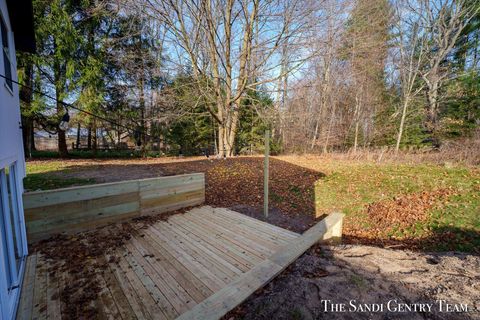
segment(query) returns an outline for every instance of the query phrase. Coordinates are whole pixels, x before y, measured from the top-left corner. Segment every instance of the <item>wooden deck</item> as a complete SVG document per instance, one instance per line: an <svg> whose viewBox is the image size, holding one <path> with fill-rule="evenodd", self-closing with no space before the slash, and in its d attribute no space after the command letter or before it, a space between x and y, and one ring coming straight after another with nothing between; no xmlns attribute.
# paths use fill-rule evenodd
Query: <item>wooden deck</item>
<svg viewBox="0 0 480 320"><path fill-rule="evenodd" d="M238 281L244 276L273 257L299 239L300 235L246 216L230 210L205 206L193 209L185 214L174 215L166 221L161 221L138 231L122 247L116 248L113 254L103 257L108 262L108 268L99 272L98 280L102 288L96 305L102 318L111 319L174 319L182 315L187 315L189 310L208 300ZM62 319L63 306L59 294L68 281L67 275L48 272L48 265L56 261L48 261L40 254L29 255L22 290L22 296L17 315L17 319Z"/></svg>

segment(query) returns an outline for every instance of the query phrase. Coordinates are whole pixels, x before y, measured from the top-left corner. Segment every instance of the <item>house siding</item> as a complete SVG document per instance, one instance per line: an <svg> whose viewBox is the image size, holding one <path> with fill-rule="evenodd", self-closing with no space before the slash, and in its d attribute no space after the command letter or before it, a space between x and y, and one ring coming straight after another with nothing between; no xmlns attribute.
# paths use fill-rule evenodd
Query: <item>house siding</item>
<svg viewBox="0 0 480 320"><path fill-rule="evenodd" d="M18 84L13 83L12 88L8 87L4 78L0 78L0 192L1 200L0 216L1 222L0 227L0 319L10 320L15 318L15 314L19 299L25 264L24 257L27 253L23 207L21 199L23 191L23 179L25 175L25 162L23 148L20 111L19 92ZM8 40L9 58L11 64L12 80L17 81L17 67L16 63L14 39L6 0L0 0L0 16L7 29ZM0 74L6 75L2 47L0 53ZM5 168L9 168L8 179ZM17 265L18 259L22 259L20 265ZM7 189L13 191L9 196Z"/></svg>
<svg viewBox="0 0 480 320"><path fill-rule="evenodd" d="M25 177L25 164L23 148L20 111L19 92L18 85L13 84L13 89L8 88L5 79L0 78L0 168L3 168L15 161L17 161L19 179ZM12 74L13 80L17 80L15 51L14 40L11 25L8 14L6 0L0 0L0 14L7 27L9 35L8 39L9 43L10 59L12 66ZM5 67L3 63L3 59L0 59L0 74L5 75Z"/></svg>

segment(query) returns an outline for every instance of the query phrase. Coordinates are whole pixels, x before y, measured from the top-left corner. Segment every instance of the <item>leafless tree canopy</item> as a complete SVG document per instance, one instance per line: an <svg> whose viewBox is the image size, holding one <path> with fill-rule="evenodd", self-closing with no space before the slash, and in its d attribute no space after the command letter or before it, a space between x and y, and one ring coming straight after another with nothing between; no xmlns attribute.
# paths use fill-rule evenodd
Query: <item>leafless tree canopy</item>
<svg viewBox="0 0 480 320"><path fill-rule="evenodd" d="M75 99L93 113L100 112L125 126L113 125L90 116L78 120L78 126L87 126L96 137L98 127L114 142L133 134L128 125L140 133L143 147L154 141L166 141L167 132L188 117L193 130L203 130L203 145L214 144L220 156L232 156L237 150L240 139L248 145L253 133L270 128L277 150L301 152L327 152L334 149L357 151L359 147L392 146L396 151L405 146L427 144L438 146L445 138L469 134L478 127L479 66L480 4L472 0L248 0L121 0L89 3L68 7L56 18L80 29L67 41L73 47L59 53L45 50L45 59L26 66L35 81L54 83L57 97ZM53 12L44 2L36 1L36 10L44 10L46 27ZM64 35L63 29L57 34L45 35L43 47ZM83 56L76 73L68 74L78 57L69 52L81 52ZM63 108L57 106L57 112L60 116ZM77 40L80 48L73 48Z"/></svg>

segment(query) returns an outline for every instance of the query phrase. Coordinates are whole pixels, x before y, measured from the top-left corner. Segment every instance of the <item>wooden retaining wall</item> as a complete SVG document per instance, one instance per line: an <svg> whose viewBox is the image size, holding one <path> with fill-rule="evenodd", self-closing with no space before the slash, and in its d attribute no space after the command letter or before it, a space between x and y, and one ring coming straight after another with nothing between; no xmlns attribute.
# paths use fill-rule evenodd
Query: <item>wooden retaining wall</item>
<svg viewBox="0 0 480 320"><path fill-rule="evenodd" d="M69 233L87 230L100 226L140 216L161 213L203 203L205 199L205 179L203 173L190 174L101 184L44 191L30 192L24 194L23 198L28 241L32 242L47 238L51 235L64 232Z"/></svg>

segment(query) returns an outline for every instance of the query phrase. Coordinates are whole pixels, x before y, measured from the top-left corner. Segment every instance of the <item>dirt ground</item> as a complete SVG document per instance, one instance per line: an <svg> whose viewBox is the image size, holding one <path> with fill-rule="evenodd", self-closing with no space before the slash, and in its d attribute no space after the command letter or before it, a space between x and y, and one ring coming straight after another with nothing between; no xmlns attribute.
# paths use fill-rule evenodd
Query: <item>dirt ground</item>
<svg viewBox="0 0 480 320"><path fill-rule="evenodd" d="M317 246L312 248L264 288L248 298L246 302L224 317L224 319L377 319L480 319L480 256L455 253L424 253L355 245L340 245L338 246ZM341 308L340 304L345 304L345 312L333 311L335 307Z"/></svg>
<svg viewBox="0 0 480 320"><path fill-rule="evenodd" d="M245 205L235 205L228 208L232 210L269 223L294 232L301 233L307 230L312 226L318 221L322 219L320 218L315 219L313 216L303 215L290 215L285 213L281 211L277 208L269 208L268 217L265 217L263 210L263 207L253 207Z"/></svg>

